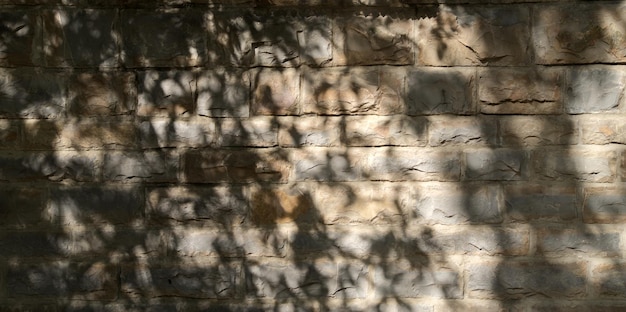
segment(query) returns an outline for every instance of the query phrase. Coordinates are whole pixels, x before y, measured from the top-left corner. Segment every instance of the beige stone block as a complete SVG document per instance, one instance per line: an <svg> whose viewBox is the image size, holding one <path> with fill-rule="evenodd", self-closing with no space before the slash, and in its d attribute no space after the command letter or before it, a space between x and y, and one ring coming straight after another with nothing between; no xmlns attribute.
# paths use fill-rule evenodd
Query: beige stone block
<svg viewBox="0 0 626 312"><path fill-rule="evenodd" d="M582 142L585 144L608 144L613 143L622 144L626 144L626 123L624 123L624 117L620 115L604 115L582 116L580 120L580 126L582 130Z"/></svg>
<svg viewBox="0 0 626 312"><path fill-rule="evenodd" d="M303 116L301 117L282 117L278 118L279 128L278 139L280 146L285 147L310 146L338 146L342 144L343 140L341 136L342 128L347 127L343 118L339 117L325 116Z"/></svg>
<svg viewBox="0 0 626 312"><path fill-rule="evenodd" d="M426 130L428 123L425 118L415 117L410 117L398 115L392 116L347 116L343 122L345 129L341 129L343 138L345 138L345 144L349 146L425 146L427 141L426 136Z"/></svg>
<svg viewBox="0 0 626 312"><path fill-rule="evenodd" d="M549 116L502 116L498 118L499 124L501 144L507 146L528 146L551 145L559 145L576 144L578 141L578 132L577 121L569 117Z"/></svg>
<svg viewBox="0 0 626 312"><path fill-rule="evenodd" d="M300 71L297 69L289 68L284 70L261 69L252 74L252 82L253 86L252 99L252 113L260 115L295 115L299 114L300 96Z"/></svg>

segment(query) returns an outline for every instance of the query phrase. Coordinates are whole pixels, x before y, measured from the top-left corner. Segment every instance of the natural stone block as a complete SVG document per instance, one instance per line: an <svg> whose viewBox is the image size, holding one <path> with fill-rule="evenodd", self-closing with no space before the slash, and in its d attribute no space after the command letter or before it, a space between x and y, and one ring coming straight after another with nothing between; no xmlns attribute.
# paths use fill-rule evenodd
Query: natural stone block
<svg viewBox="0 0 626 312"><path fill-rule="evenodd" d="M561 186L529 185L526 184L522 185L506 185L504 194L507 217L514 221L530 222L538 220L559 221L575 220L578 216L578 208L579 204L577 199L576 188L573 186Z"/></svg>
<svg viewBox="0 0 626 312"><path fill-rule="evenodd" d="M293 151L291 158L295 168L295 177L297 181L355 181L360 180L363 176L363 171L365 168L364 157L361 157L364 149L349 149L351 150L332 148L328 149L324 148L308 148L304 149L298 149Z"/></svg>
<svg viewBox="0 0 626 312"><path fill-rule="evenodd" d="M293 264L284 262L274 261L265 261L267 262L251 265L248 269L245 276L248 294L256 297L276 299L297 297L308 298L317 298L330 296L337 291L337 265L331 262L320 262L310 263L298 262Z"/></svg>
<svg viewBox="0 0 626 312"><path fill-rule="evenodd" d="M603 261L594 264L590 269L594 287L601 297L616 298L623 298L626 291L626 285L624 282L626 279L626 275L622 269L625 265L622 261L616 262Z"/></svg>
<svg viewBox="0 0 626 312"><path fill-rule="evenodd" d="M21 260L32 259L36 259L63 258L69 256L73 246L73 242L68 238L66 233L62 233L52 230L48 230L44 232L21 231L17 232L4 232L0 233L0 252L3 256Z"/></svg>
<svg viewBox="0 0 626 312"><path fill-rule="evenodd" d="M112 119L100 122L95 120L85 119L65 123L60 130L58 142L58 147L63 147L77 149L92 149L131 148L137 146L137 135L136 126L129 120L124 119L118 120Z"/></svg>
<svg viewBox="0 0 626 312"><path fill-rule="evenodd" d="M170 264L166 263L160 264L131 266L130 264L122 266L120 277L121 293L125 296L132 298L178 297L202 299L207 298L231 298L238 294L238 289L242 283L240 279L241 269L237 264L214 262L205 263L197 262L187 263L183 262Z"/></svg>
<svg viewBox="0 0 626 312"><path fill-rule="evenodd" d="M195 103L196 91L196 77L191 71L161 71L151 70L138 73L138 102L137 113L141 116L188 116L195 113L196 109Z"/></svg>
<svg viewBox="0 0 626 312"><path fill-rule="evenodd" d="M485 145L494 146L496 142L497 130L497 126L495 120L490 118L470 117L430 116L428 125L429 131L429 146L435 146L458 145Z"/></svg>
<svg viewBox="0 0 626 312"><path fill-rule="evenodd" d="M577 122L573 119L556 116L498 116L501 144L505 146L532 146L561 145L576 144L579 139ZM585 126L581 126L584 132Z"/></svg>
<svg viewBox="0 0 626 312"><path fill-rule="evenodd" d="M351 146L425 146L427 141L426 136L426 130L428 123L426 119L399 115L393 116L346 116L341 123L344 124L344 129L340 129L342 133L341 137L344 138L344 144Z"/></svg>
<svg viewBox="0 0 626 312"><path fill-rule="evenodd" d="M262 147L270 147L278 145L278 130L273 117L265 116L258 116L244 119L214 119L215 126L218 130L218 135L216 141L217 146L239 146Z"/></svg>
<svg viewBox="0 0 626 312"><path fill-rule="evenodd" d="M589 187L584 189L583 216L583 220L587 223L622 223L626 221L626 189L619 187Z"/></svg>
<svg viewBox="0 0 626 312"><path fill-rule="evenodd" d="M619 115L605 115L603 116L594 115L590 116L581 116L580 123L580 127L582 131L582 142L585 144L601 144L601 145L613 143L622 144L626 144L626 126L623 122L623 117Z"/></svg>
<svg viewBox="0 0 626 312"><path fill-rule="evenodd" d="M403 102L404 86L404 75L402 69L366 68L310 70L304 72L302 77L303 101L302 114L338 115L349 114L365 114L388 115L398 114L407 111Z"/></svg>
<svg viewBox="0 0 626 312"><path fill-rule="evenodd" d="M584 67L574 67L568 71L567 88L565 100L565 108L567 113L574 114L594 113L607 112L614 112L619 110L624 97L624 90L626 86L626 69L621 67L595 66L586 66Z"/></svg>
<svg viewBox="0 0 626 312"><path fill-rule="evenodd" d="M542 180L565 181L611 182L615 180L616 176L617 155L615 151L608 150L600 151L576 149L577 150L537 150L533 151L533 161L534 173L536 177Z"/></svg>
<svg viewBox="0 0 626 312"><path fill-rule="evenodd" d="M360 149L361 153L354 156L353 159L366 158L366 170L363 176L373 180L406 181L418 180L421 181L455 181L459 180L460 176L461 157L460 153L447 151L446 153L432 149L413 148L409 147L405 148L393 148L377 149L373 151L370 149Z"/></svg>
<svg viewBox="0 0 626 312"><path fill-rule="evenodd" d="M391 296L398 298L428 298L451 299L458 299L463 297L462 283L460 274L454 268L446 267L424 267L423 265L404 260L391 265L384 263L376 265L374 273L374 285L376 293L376 297L381 298Z"/></svg>
<svg viewBox="0 0 626 312"><path fill-rule="evenodd" d="M343 127L347 127L349 125L340 117L315 116L290 117L279 117L277 121L279 125L278 142L281 147L319 146L339 146L342 142L341 132Z"/></svg>
<svg viewBox="0 0 626 312"><path fill-rule="evenodd" d="M42 18L44 40L43 44L44 54L44 63L48 66L58 67L62 66L77 67L117 67L119 63L119 50L118 41L119 35L116 31L114 25L117 19L117 12L113 10L104 10L64 8L55 10L44 11Z"/></svg>
<svg viewBox="0 0 626 312"><path fill-rule="evenodd" d="M38 16L32 11L28 11L12 8L12 9L0 11L0 38L2 38L2 43L0 43L0 65L5 66L30 66L40 64L40 53L35 47L37 46L36 42L41 39L41 35L38 23Z"/></svg>
<svg viewBox="0 0 626 312"><path fill-rule="evenodd" d="M332 34L329 20L326 16L302 14L288 11L257 9L253 11L222 12L215 14L209 13L208 17L209 37L213 45L209 46L209 51L216 51L210 55L212 61L218 64L248 67L262 66L277 67L293 67L305 64L318 66L328 62L333 58L331 46Z"/></svg>
<svg viewBox="0 0 626 312"><path fill-rule="evenodd" d="M478 86L478 96L481 103L480 111L489 114L557 114L561 112L563 103L562 86L564 73L558 68L545 68L541 69L529 68L499 68L497 69L484 69L479 71Z"/></svg>
<svg viewBox="0 0 626 312"><path fill-rule="evenodd" d="M438 224L492 223L500 223L502 220L502 213L499 207L501 207L500 201L501 191L498 187L491 185L480 186L480 185L438 184L415 189L411 193L412 198L409 201L409 207L418 219L422 220L427 223Z"/></svg>
<svg viewBox="0 0 626 312"><path fill-rule="evenodd" d="M547 228L540 228L537 232L537 252L544 255L556 255L563 257L567 255L586 256L594 255L597 256L617 256L621 254L620 241L620 231L608 229L598 229L594 231L579 229Z"/></svg>
<svg viewBox="0 0 626 312"><path fill-rule="evenodd" d="M14 149L21 145L22 141L27 141L22 139L22 133L20 123L19 121L7 119L0 119L0 141L4 143L0 145L0 149L5 149L9 150Z"/></svg>
<svg viewBox="0 0 626 312"><path fill-rule="evenodd" d="M530 244L530 239L528 231L511 228L501 228L472 226L470 227L456 228L452 230L447 230L442 227L430 228L424 230L418 239L424 242L418 246L424 253L431 254L458 255L487 255L491 256L498 255L520 256L528 253Z"/></svg>
<svg viewBox="0 0 626 312"><path fill-rule="evenodd" d="M48 199L48 194L46 189L37 187L38 188L31 187L27 188L19 187L3 187L0 191L0 218L0 228L19 229L31 229L37 227L43 227L54 226L52 221L42 216L46 208L46 204Z"/></svg>
<svg viewBox="0 0 626 312"><path fill-rule="evenodd" d="M197 111L199 115L211 117L248 117L250 108L250 77L248 72L236 71L228 71L220 68L216 70L198 72L197 83Z"/></svg>
<svg viewBox="0 0 626 312"><path fill-rule="evenodd" d="M118 289L117 278L117 270L115 266L99 262L95 263L83 262L59 261L55 262L32 264L21 264L9 267L7 274L8 298L27 298L31 301L33 297L46 298L63 298L77 300L112 300L116 298Z"/></svg>
<svg viewBox="0 0 626 312"><path fill-rule="evenodd" d="M618 26L619 21L626 17L626 6L619 3L564 3L549 5L539 7L534 15L533 28L533 43L537 61L541 64L594 63L603 63L624 62L626 53L624 34L624 30Z"/></svg>
<svg viewBox="0 0 626 312"><path fill-rule="evenodd" d="M165 150L152 151L151 150L140 152L109 152L105 154L103 168L103 179L107 181L132 182L178 182L177 174L179 167L179 156L177 151L169 151Z"/></svg>
<svg viewBox="0 0 626 312"><path fill-rule="evenodd" d="M89 117L94 116L126 115L134 112L136 108L137 94L135 83L135 77L133 73L120 72L110 73L99 73L83 72L74 74L70 77L69 86L68 112L72 115Z"/></svg>
<svg viewBox="0 0 626 312"><path fill-rule="evenodd" d="M184 165L183 171L186 182L195 183L217 183L226 182L237 183L262 182L286 182L289 178L291 167L286 154L276 149L268 149L260 150L247 149L243 150L196 150L190 151L181 156Z"/></svg>
<svg viewBox="0 0 626 312"><path fill-rule="evenodd" d="M512 6L440 6L437 14L417 21L417 46L419 53L419 64L424 65L444 66L459 65L522 65L530 63L528 51L530 36L530 15L528 6Z"/></svg>
<svg viewBox="0 0 626 312"><path fill-rule="evenodd" d="M415 45L412 40L413 34L414 22L411 15L398 12L396 14L383 16L374 14L370 15L346 16L340 16L334 20L333 29L333 65L375 65L379 64L392 65L410 65L414 63Z"/></svg>
<svg viewBox="0 0 626 312"><path fill-rule="evenodd" d="M271 225L279 223L284 223L293 222L300 224L312 221L315 222L317 213L313 205L309 194L303 192L297 188L256 188L251 191L250 199L251 207L251 221L257 225Z"/></svg>
<svg viewBox="0 0 626 312"><path fill-rule="evenodd" d="M577 299L586 295L586 265L582 262L566 262L554 261L550 262L538 261L518 261L507 260L500 262L489 262L471 263L466 265L467 279L467 295L471 298L504 298L519 299L537 295L542 295L551 298L568 298Z"/></svg>
<svg viewBox="0 0 626 312"><path fill-rule="evenodd" d="M0 116L14 118L52 118L61 116L64 112L66 105L66 92L67 76L64 72L27 68L20 68L18 69L0 69L0 99L2 102L0 109Z"/></svg>
<svg viewBox="0 0 626 312"><path fill-rule="evenodd" d="M215 145L218 135L213 122L208 122L204 119L193 118L191 119L161 119L153 118L153 119L142 121L138 127L138 133L141 147L147 148L188 147L206 147Z"/></svg>
<svg viewBox="0 0 626 312"><path fill-rule="evenodd" d="M242 229L234 230L226 225L221 225L221 228L206 229L189 227L174 229L170 235L170 253L179 260L181 257L191 259L195 258L202 259L208 257L225 257L229 258L236 257L283 257L287 255L288 241L288 232L275 229L271 231L262 228L256 229Z"/></svg>
<svg viewBox="0 0 626 312"><path fill-rule="evenodd" d="M16 152L9 152L0 154L0 163L2 164L0 172L0 180L11 181L24 181L47 180L56 181L71 180L85 182L98 180L102 166L102 160L100 154L93 152L86 152L60 151L55 153L47 152L24 152L20 153Z"/></svg>
<svg viewBox="0 0 626 312"><path fill-rule="evenodd" d="M193 9L181 9L172 11L156 10L122 10L120 27L122 30L123 50L122 59L127 67L179 67L203 65L207 61L206 48L206 29L202 10Z"/></svg>
<svg viewBox="0 0 626 312"><path fill-rule="evenodd" d="M188 224L198 223L222 226L230 226L240 224L244 222L248 213L248 203L241 187L235 186L215 186L211 187L161 187L149 189L147 193L148 201L147 213L149 218L157 223L178 222L184 222Z"/></svg>
<svg viewBox="0 0 626 312"><path fill-rule="evenodd" d="M407 94L405 102L408 115L420 115L443 114L447 113L456 114L469 114L475 111L474 95L476 86L475 73L474 69L450 68L420 68L411 70L407 74L406 89Z"/></svg>
<svg viewBox="0 0 626 312"><path fill-rule="evenodd" d="M469 180L505 180L509 181L516 180L525 180L528 176L528 171L527 167L528 161L528 154L525 150L513 149L476 149L478 150L468 151L465 154L466 159L465 178Z"/></svg>
<svg viewBox="0 0 626 312"><path fill-rule="evenodd" d="M252 81L253 88L252 97L252 113L262 115L295 115L299 114L300 108L300 74L299 70L293 69L276 70L266 69L260 69L254 73Z"/></svg>

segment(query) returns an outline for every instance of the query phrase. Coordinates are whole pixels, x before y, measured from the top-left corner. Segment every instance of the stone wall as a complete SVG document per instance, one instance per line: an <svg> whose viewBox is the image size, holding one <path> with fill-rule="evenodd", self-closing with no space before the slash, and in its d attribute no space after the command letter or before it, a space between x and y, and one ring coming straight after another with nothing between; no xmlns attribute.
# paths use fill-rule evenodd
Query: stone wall
<svg viewBox="0 0 626 312"><path fill-rule="evenodd" d="M626 115L626 4L614 1L482 0L340 0L180 0L0 0L0 311L243 311L264 310L289 311L621 311L626 308Z"/></svg>

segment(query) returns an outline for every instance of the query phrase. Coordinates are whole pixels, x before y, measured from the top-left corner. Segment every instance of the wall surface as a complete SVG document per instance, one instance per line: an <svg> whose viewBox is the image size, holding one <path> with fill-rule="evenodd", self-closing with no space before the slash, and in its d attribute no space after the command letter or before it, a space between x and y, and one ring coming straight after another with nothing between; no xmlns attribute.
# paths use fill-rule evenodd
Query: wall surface
<svg viewBox="0 0 626 312"><path fill-rule="evenodd" d="M0 311L432 311L625 311L626 301L626 3L614 1L468 0L316 0L154 0L0 0Z"/></svg>

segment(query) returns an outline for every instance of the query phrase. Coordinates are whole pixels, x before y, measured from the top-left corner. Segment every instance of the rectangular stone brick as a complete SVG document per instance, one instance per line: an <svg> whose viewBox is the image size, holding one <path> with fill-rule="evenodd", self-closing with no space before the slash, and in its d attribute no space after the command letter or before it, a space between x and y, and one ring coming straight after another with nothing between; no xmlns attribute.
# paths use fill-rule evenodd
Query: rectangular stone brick
<svg viewBox="0 0 626 312"><path fill-rule="evenodd" d="M399 68L390 69L386 68L370 67L356 68L338 69L310 70L304 72L302 78L303 105L302 114L335 115L356 114L395 115L407 111L403 102L404 88L404 70Z"/></svg>
<svg viewBox="0 0 626 312"><path fill-rule="evenodd" d="M27 186L3 186L0 190L0 222L0 228L19 229L35 228L39 226L44 227L53 226L53 220L44 217L48 195L47 189L43 188L38 188Z"/></svg>
<svg viewBox="0 0 626 312"><path fill-rule="evenodd" d="M594 262L591 266L590 271L593 288L601 297L608 298L624 298L626 291L626 285L623 280L626 280L626 273L624 273L623 269L626 264L621 261L610 261L602 261Z"/></svg>
<svg viewBox="0 0 626 312"><path fill-rule="evenodd" d="M188 263L182 262L180 263L167 263L150 265L122 266L120 277L121 292L123 296L133 298L179 297L200 299L209 298L231 298L238 294L238 289L242 283L240 279L241 267L237 264L214 262L203 263L199 262Z"/></svg>
<svg viewBox="0 0 626 312"><path fill-rule="evenodd" d="M458 145L486 145L493 146L496 144L497 132L496 120L491 118L469 117L435 116L430 116L428 125L429 131L429 146L435 146Z"/></svg>
<svg viewBox="0 0 626 312"><path fill-rule="evenodd" d="M601 3L570 3L566 2L550 5L536 6L533 24L533 44L536 55L537 62L543 64L557 64L578 63L582 64L624 62L626 58L626 52L623 29L617 24L626 17L626 6L617 2Z"/></svg>
<svg viewBox="0 0 626 312"><path fill-rule="evenodd" d="M299 226L306 224L318 224L321 218L319 208L315 206L311 198L313 191L305 189L302 185L295 185L276 186L254 186L247 190L250 204L250 221L257 226L271 226L282 223L295 223Z"/></svg>
<svg viewBox="0 0 626 312"><path fill-rule="evenodd" d="M22 67L17 69L0 69L0 97L3 103L0 107L0 116L12 118L55 118L63 115L65 110L67 97L66 93L67 75L60 71L46 70Z"/></svg>
<svg viewBox="0 0 626 312"><path fill-rule="evenodd" d="M516 5L512 6L441 6L438 13L417 21L417 47L419 51L419 64L439 66L464 65L522 65L530 63L528 43L530 39L530 16L528 6Z"/></svg>
<svg viewBox="0 0 626 312"><path fill-rule="evenodd" d="M618 66L577 66L569 69L567 73L567 87L565 95L565 108L566 112L571 114L602 113L600 112L613 113L622 110L624 98L624 90L626 86L626 67Z"/></svg>
<svg viewBox="0 0 626 312"><path fill-rule="evenodd" d="M216 227L212 229L193 227L189 226L182 228L174 228L169 235L170 246L168 246L169 252L174 258L181 259L179 258L191 259L195 258L200 259L207 257L244 257L248 256L255 257L285 257L288 252L288 233L284 230L276 229L272 231L268 231L264 229L239 229L235 230L224 225L220 228Z"/></svg>
<svg viewBox="0 0 626 312"><path fill-rule="evenodd" d="M198 73L197 84L197 111L199 115L211 117L248 117L250 110L250 79L249 72L236 71L219 69L208 71L202 71Z"/></svg>
<svg viewBox="0 0 626 312"><path fill-rule="evenodd" d="M276 70L263 68L258 70L252 74L252 98L251 109L253 114L260 115L298 115L300 112L300 74L299 70L293 69Z"/></svg>
<svg viewBox="0 0 626 312"><path fill-rule="evenodd" d="M409 201L409 208L424 222L434 224L454 224L477 223L500 223L502 220L501 204L500 203L501 191L497 186L491 185L480 186L467 184L463 185L462 184L436 184L414 189L411 193L412 198Z"/></svg>
<svg viewBox="0 0 626 312"><path fill-rule="evenodd" d="M372 15L362 12L363 15L347 16L341 16L335 19L333 25L333 65L413 65L415 58L415 45L412 41L414 24L413 16L404 12L397 12L393 15Z"/></svg>
<svg viewBox="0 0 626 312"><path fill-rule="evenodd" d="M104 224L108 225L125 224L130 224L141 219L144 209L143 189L138 187L119 187L108 186L104 187L94 186L63 186L51 189L50 194L50 199L47 211L47 217L63 225L71 225L84 226L92 224Z"/></svg>
<svg viewBox="0 0 626 312"><path fill-rule="evenodd" d="M278 129L275 121L275 117L263 116L250 117L252 118L240 119L229 118L223 119L213 119L215 126L218 130L218 135L216 141L216 145L225 147L234 146L265 147L278 146Z"/></svg>
<svg viewBox="0 0 626 312"><path fill-rule="evenodd" d="M580 299L575 301L568 300L566 301L546 302L542 302L531 304L529 310L540 312L585 312L592 311L615 312L620 312L626 310L626 303L620 302L596 302L584 299Z"/></svg>
<svg viewBox="0 0 626 312"><path fill-rule="evenodd" d="M208 122L203 118L180 119L158 118L142 121L138 126L138 133L141 147L145 148L190 147L207 147L215 145L218 135L214 122Z"/></svg>
<svg viewBox="0 0 626 312"><path fill-rule="evenodd" d="M318 116L301 116L297 117L279 117L277 121L279 125L278 142L281 147L325 146L339 146L342 141L342 136L341 132L343 128L347 127L347 123L344 122L345 119L340 117Z"/></svg>
<svg viewBox="0 0 626 312"><path fill-rule="evenodd" d="M529 252L530 242L530 236L528 230L509 228L477 226L474 225L469 227L456 227L448 230L449 226L433 227L422 231L421 236L416 239L420 243L419 247L423 252L428 254L463 255L487 255L491 256L498 255L512 255L516 256L525 255Z"/></svg>
<svg viewBox="0 0 626 312"><path fill-rule="evenodd" d="M160 187L147 190L147 198L148 202L147 213L149 219L157 223L165 223L184 222L187 224L195 223L208 224L213 224L221 226L231 226L243 223L247 217L249 205L241 187L235 186L215 186L211 187Z"/></svg>
<svg viewBox="0 0 626 312"><path fill-rule="evenodd" d="M179 67L203 65L207 61L206 48L206 30L203 11L195 9L179 9L175 10L122 10L120 26L122 33L122 58L125 65L129 67Z"/></svg>
<svg viewBox="0 0 626 312"><path fill-rule="evenodd" d="M44 62L46 66L59 67L63 66L76 67L117 67L119 63L119 49L118 40L119 36L114 25L117 19L117 10L111 10L66 8L62 9L44 11L42 15L43 35L47 40L43 40L43 48L45 52Z"/></svg>
<svg viewBox="0 0 626 312"><path fill-rule="evenodd" d="M563 181L611 182L615 180L616 174L617 155L615 151L607 150L604 151L575 149L577 150L536 150L532 152L534 172L535 177L541 180Z"/></svg>
<svg viewBox="0 0 626 312"><path fill-rule="evenodd" d="M104 121L100 121L88 119L73 121L65 123L61 129L60 127L59 139L57 147L61 147L77 149L100 149L131 148L137 146L137 133L135 124L129 119L108 119Z"/></svg>
<svg viewBox="0 0 626 312"><path fill-rule="evenodd" d="M196 75L190 71L179 70L171 71L161 71L151 70L138 73L138 97L137 114L141 116L188 116L193 115L196 111L196 106L195 102L196 94Z"/></svg>
<svg viewBox="0 0 626 312"><path fill-rule="evenodd" d="M30 150L43 150L48 151L68 148L68 146L64 146L61 141L61 132L66 123L52 119L25 119L18 122L21 123L20 141L21 145L21 149Z"/></svg>
<svg viewBox="0 0 626 312"><path fill-rule="evenodd" d="M152 151L148 150L141 152L109 152L105 154L103 166L103 179L107 181L132 182L178 182L177 174L179 170L179 155L178 151L161 150Z"/></svg>
<svg viewBox="0 0 626 312"><path fill-rule="evenodd" d="M624 118L620 115L584 115L580 120L580 127L582 131L582 142L585 144L599 144L601 145L614 143L621 144L626 144L626 125L622 122Z"/></svg>
<svg viewBox="0 0 626 312"><path fill-rule="evenodd" d="M316 190L309 193L314 206L317 210L325 224L345 224L366 223L385 224L406 221L409 215L406 203L410 197L409 192L413 184L378 182L357 183L325 183L299 184L304 190Z"/></svg>
<svg viewBox="0 0 626 312"><path fill-rule="evenodd" d="M374 285L377 298L388 297L390 296L402 298L428 298L451 299L459 299L463 297L462 283L460 273L453 268L447 267L425 267L420 264L404 260L390 265L383 263L375 266L374 277Z"/></svg>
<svg viewBox="0 0 626 312"><path fill-rule="evenodd" d="M40 64L40 52L35 49L36 45L35 43L41 36L41 31L39 27L38 18L34 11L16 9L12 8L7 10L0 11L0 36L2 39L0 46L0 65L12 67L15 66L30 66Z"/></svg>
<svg viewBox="0 0 626 312"><path fill-rule="evenodd" d="M109 73L103 72L83 72L74 74L70 77L69 88L68 113L75 116L95 116L128 115L135 111L137 99L137 93L135 77L134 73L122 72L113 72Z"/></svg>
<svg viewBox="0 0 626 312"><path fill-rule="evenodd" d="M518 299L541 295L550 298L568 298L573 299L580 298L586 295L586 263L582 262L540 261L516 261L506 259L500 262L486 262L468 263L465 268L468 282L466 286L468 298L497 298L501 300L505 298Z"/></svg>
<svg viewBox="0 0 626 312"><path fill-rule="evenodd" d="M411 115L452 114L469 114L475 112L476 106L473 100L476 86L475 69L451 68L431 68L425 67L411 70L407 73L405 105L407 106L407 114Z"/></svg>
<svg viewBox="0 0 626 312"><path fill-rule="evenodd" d="M524 180L528 178L528 154L525 150L513 149L478 149L465 152L465 157L466 165L464 177L468 180L503 180L507 181Z"/></svg>
<svg viewBox="0 0 626 312"><path fill-rule="evenodd" d="M7 119L0 119L0 140L3 144L0 144L0 149L13 150L20 146L22 142L21 127L21 122L19 121Z"/></svg>
<svg viewBox="0 0 626 312"><path fill-rule="evenodd" d="M34 297L45 298L83 300L112 300L116 298L118 289L117 274L117 268L112 265L101 263L59 261L55 262L32 264L21 264L9 267L7 274L8 298L27 298L32 301Z"/></svg>
<svg viewBox="0 0 626 312"><path fill-rule="evenodd" d="M295 149L291 155L292 162L295 168L295 177L297 181L357 181L363 178L366 165L363 154L366 150L362 148L358 149L318 148Z"/></svg>
<svg viewBox="0 0 626 312"><path fill-rule="evenodd" d="M208 14L209 42L214 44L208 47L215 54L210 54L211 60L217 64L247 67L265 66L272 67L294 67L303 64L318 66L326 63L333 58L331 46L332 34L329 19L324 15L304 14L283 10L268 10L260 8L253 11L238 10ZM242 34L235 37L231 34Z"/></svg>
<svg viewBox="0 0 626 312"><path fill-rule="evenodd" d="M81 181L85 182L98 180L102 169L102 163L101 154L94 152L85 152L62 151L54 153L46 152L12 152L0 153L0 180L11 181L25 181L44 180L59 181L68 180Z"/></svg>
<svg viewBox="0 0 626 312"><path fill-rule="evenodd" d="M64 224L65 234L71 242L71 248L68 253L68 257L77 258L104 259L111 258L117 261L125 259L136 259L141 261L154 262L168 256L174 248L171 245L171 236L168 236L170 230L156 229L138 229L146 224L143 219L134 219L127 222L135 228L129 229L124 225L121 226L104 223L92 225L87 221L80 223L68 224Z"/></svg>
<svg viewBox="0 0 626 312"><path fill-rule="evenodd" d="M578 212L579 203L577 199L576 186L540 185L524 184L522 185L506 185L504 191L504 197L507 217L513 221L530 222L538 220L555 221L564 221L573 220L578 217Z"/></svg>
<svg viewBox="0 0 626 312"><path fill-rule="evenodd" d="M578 121L568 118L557 116L498 116L501 144L505 146L532 146L577 144L579 138L578 131ZM582 126L583 132L586 127Z"/></svg>
<svg viewBox="0 0 626 312"><path fill-rule="evenodd" d="M52 230L48 230L44 232L25 231L13 232L4 232L0 233L0 254L7 258L18 259L22 261L26 259L44 259L65 258L71 254L73 243L66 233L62 233Z"/></svg>
<svg viewBox="0 0 626 312"><path fill-rule="evenodd" d="M396 115L394 116L346 116L343 120L344 127L342 135L344 138L344 144L351 146L425 146L427 141L426 136L428 121L424 118Z"/></svg>
<svg viewBox="0 0 626 312"><path fill-rule="evenodd" d="M563 69L557 68L498 68L496 69L484 69L479 71L478 84L478 96L481 103L480 111L489 114L557 114L561 112L563 103L562 86L564 79Z"/></svg>
<svg viewBox="0 0 626 312"><path fill-rule="evenodd" d="M537 232L537 250L539 254L563 257L569 255L575 255L579 257L595 255L596 256L619 256L621 253L620 230L605 228L596 228L592 230L564 228L539 228Z"/></svg>
<svg viewBox="0 0 626 312"><path fill-rule="evenodd" d="M618 187L588 187L584 189L583 216L583 220L587 223L622 223L626 221L626 188Z"/></svg>
<svg viewBox="0 0 626 312"><path fill-rule="evenodd" d="M183 163L183 172L186 182L193 183L219 183L223 182L240 183L259 182L263 181L268 182L285 182L289 179L291 168L286 154L282 151L271 149L255 150L251 149L237 150L192 150L181 156Z"/></svg>

